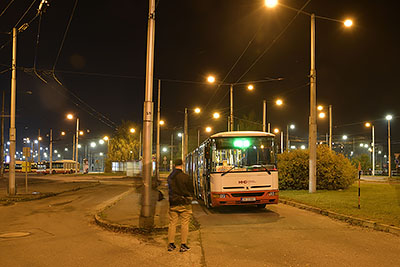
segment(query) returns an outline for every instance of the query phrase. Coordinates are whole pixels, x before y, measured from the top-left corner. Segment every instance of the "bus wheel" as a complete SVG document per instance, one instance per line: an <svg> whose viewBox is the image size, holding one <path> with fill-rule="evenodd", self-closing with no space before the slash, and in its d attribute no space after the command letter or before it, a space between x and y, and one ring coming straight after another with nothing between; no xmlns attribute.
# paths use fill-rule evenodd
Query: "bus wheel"
<svg viewBox="0 0 400 267"><path fill-rule="evenodd" d="M266 207L266 204L258 204L256 205L258 209L259 207L261 209Z"/></svg>
<svg viewBox="0 0 400 267"><path fill-rule="evenodd" d="M52 174L56 174L56 171L54 170L53 169Z"/></svg>

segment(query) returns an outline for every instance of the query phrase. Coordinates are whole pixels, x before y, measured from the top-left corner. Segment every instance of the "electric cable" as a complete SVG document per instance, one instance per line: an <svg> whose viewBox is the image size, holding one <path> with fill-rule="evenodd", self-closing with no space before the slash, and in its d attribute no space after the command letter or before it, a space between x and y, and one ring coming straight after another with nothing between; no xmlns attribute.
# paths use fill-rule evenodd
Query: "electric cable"
<svg viewBox="0 0 400 267"><path fill-rule="evenodd" d="M40 36L41 23L42 17L42 12L40 11L39 10L40 14L38 25L37 35L35 49L34 54L34 58L33 69L36 76L40 79L47 84L48 83L43 77L39 75L36 69L36 67L38 51Z"/></svg>
<svg viewBox="0 0 400 267"><path fill-rule="evenodd" d="M291 25L297 17L303 10L308 4L311 0L307 0L307 2L303 5L301 9L297 11L297 13L285 27L272 41L268 47L262 52L250 66L239 78L236 82L237 83L251 70L254 66L265 54L265 53L269 51L272 47L280 38L286 31Z"/></svg>
<svg viewBox="0 0 400 267"><path fill-rule="evenodd" d="M4 14L9 7L15 0L11 0L1 13L0 12L0 17Z"/></svg>
<svg viewBox="0 0 400 267"><path fill-rule="evenodd" d="M28 8L18 21L15 25L14 28L17 28L18 25L30 10L34 4L37 0L33 0L29 7Z"/></svg>
<svg viewBox="0 0 400 267"><path fill-rule="evenodd" d="M55 74L55 69L60 55L63 47L63 45L71 23L75 10L78 3L78 0L75 0L75 3L72 10L67 26L65 31L64 34L61 44L56 57L52 70L52 75L55 81L61 85L63 84L58 80L58 79Z"/></svg>

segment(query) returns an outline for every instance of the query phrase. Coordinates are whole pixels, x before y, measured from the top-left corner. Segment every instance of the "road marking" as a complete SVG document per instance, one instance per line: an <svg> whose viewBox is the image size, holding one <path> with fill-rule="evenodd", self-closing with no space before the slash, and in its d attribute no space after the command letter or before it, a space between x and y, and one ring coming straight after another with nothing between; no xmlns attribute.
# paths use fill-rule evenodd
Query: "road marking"
<svg viewBox="0 0 400 267"><path fill-rule="evenodd" d="M23 237L31 235L31 233L29 232L9 232L11 233L6 233L0 234L0 238L14 238Z"/></svg>

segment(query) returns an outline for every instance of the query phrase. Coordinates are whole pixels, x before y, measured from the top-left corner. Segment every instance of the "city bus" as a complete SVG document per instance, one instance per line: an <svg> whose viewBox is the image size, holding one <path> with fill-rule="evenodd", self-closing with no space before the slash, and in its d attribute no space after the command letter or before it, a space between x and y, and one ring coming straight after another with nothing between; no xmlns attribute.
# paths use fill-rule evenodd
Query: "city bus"
<svg viewBox="0 0 400 267"><path fill-rule="evenodd" d="M279 199L278 178L278 172L276 163L275 142L274 144L275 135L270 133L255 131L234 131L230 132L223 132L212 135L193 151L187 155L185 163L185 170L193 180L194 191L196 197L203 200L207 208L229 205L255 205L260 208L264 208L268 204L277 204Z"/></svg>
<svg viewBox="0 0 400 267"><path fill-rule="evenodd" d="M60 174L74 173L76 166L78 169L78 173L79 171L80 164L75 161L71 160L57 160L52 162L52 174ZM49 174L50 172L50 162L46 161L42 162L37 163L37 173L42 174Z"/></svg>

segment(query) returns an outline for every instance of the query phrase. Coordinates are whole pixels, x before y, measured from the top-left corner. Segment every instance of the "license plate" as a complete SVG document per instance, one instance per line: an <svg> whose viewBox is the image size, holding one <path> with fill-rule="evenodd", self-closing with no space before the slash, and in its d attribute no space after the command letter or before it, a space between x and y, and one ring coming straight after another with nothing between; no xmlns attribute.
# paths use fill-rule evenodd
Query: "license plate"
<svg viewBox="0 0 400 267"><path fill-rule="evenodd" d="M241 198L242 203L243 202L247 202L256 201L256 197L243 197L245 198Z"/></svg>

